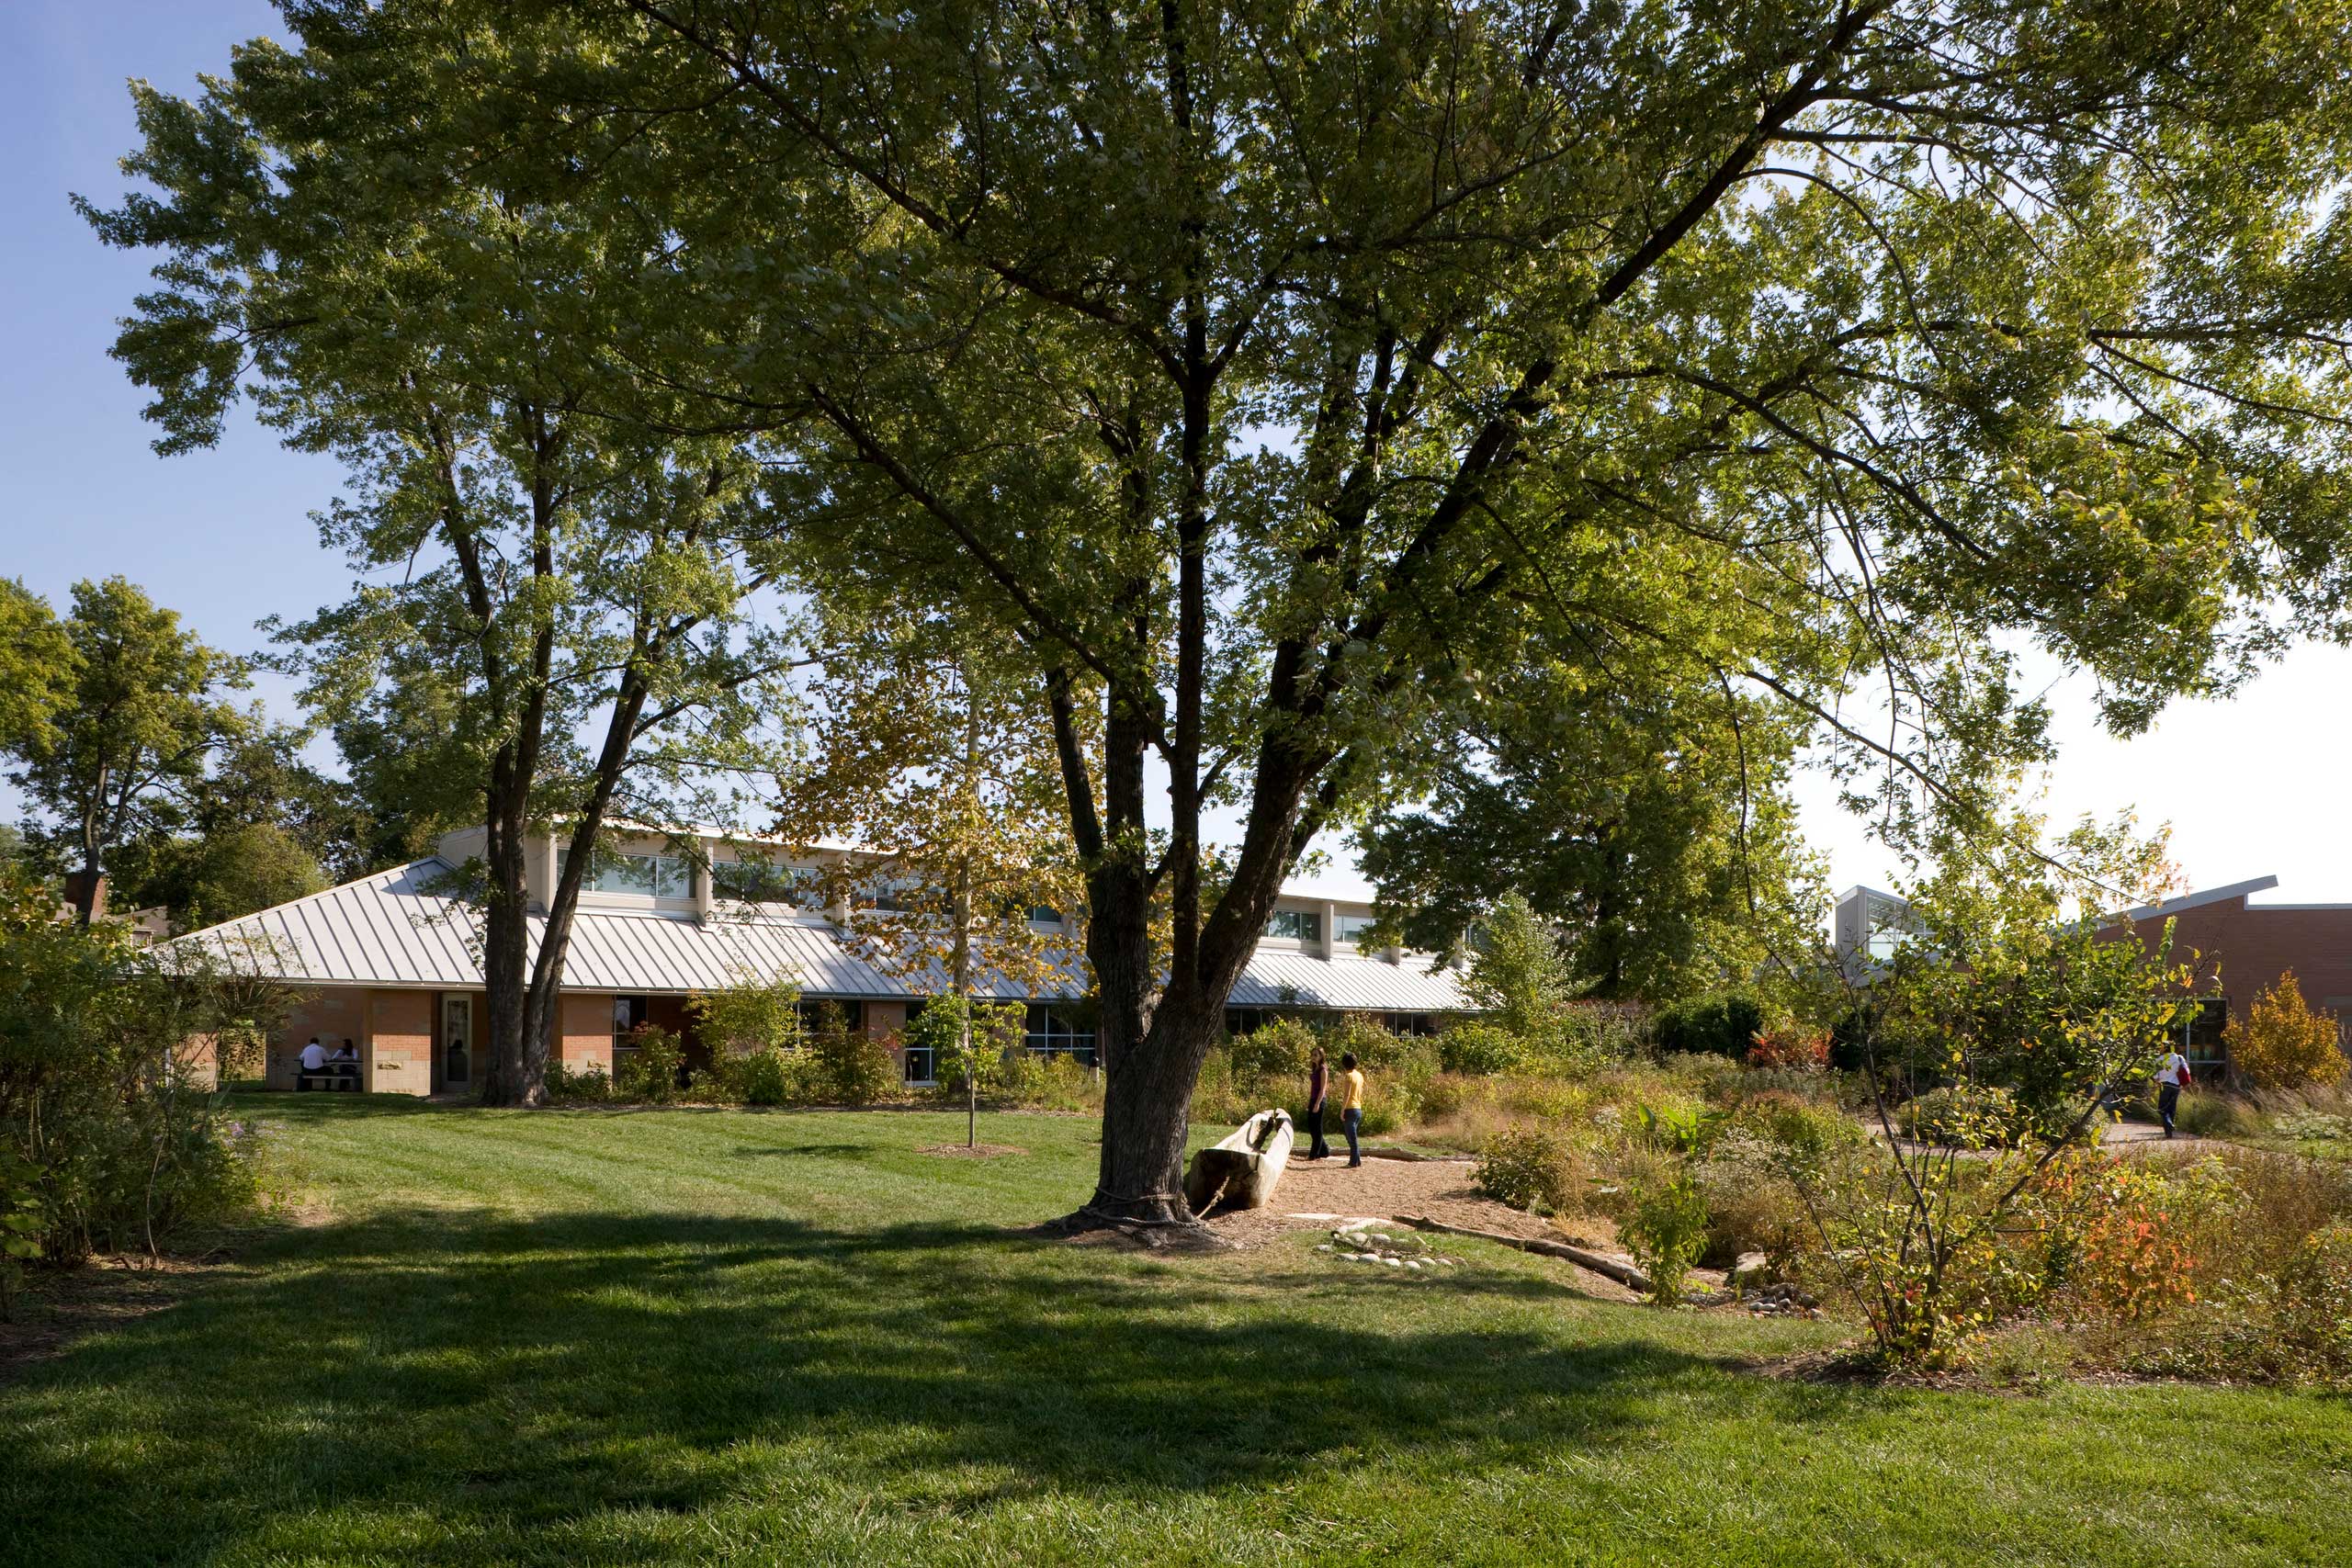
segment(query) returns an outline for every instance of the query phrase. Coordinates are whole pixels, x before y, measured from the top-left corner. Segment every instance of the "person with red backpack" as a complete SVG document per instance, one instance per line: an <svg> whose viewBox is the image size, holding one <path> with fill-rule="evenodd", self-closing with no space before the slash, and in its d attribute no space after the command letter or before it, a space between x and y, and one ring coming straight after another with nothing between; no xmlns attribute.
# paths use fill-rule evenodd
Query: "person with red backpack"
<svg viewBox="0 0 2352 1568"><path fill-rule="evenodd" d="M2155 1078L2158 1088L2157 1104L2165 1137L2169 1139L2175 1136L2176 1128L2175 1118L2181 1089L2186 1085L2193 1083L2193 1072L2186 1056L2176 1049L2169 1051L2156 1071Z"/></svg>

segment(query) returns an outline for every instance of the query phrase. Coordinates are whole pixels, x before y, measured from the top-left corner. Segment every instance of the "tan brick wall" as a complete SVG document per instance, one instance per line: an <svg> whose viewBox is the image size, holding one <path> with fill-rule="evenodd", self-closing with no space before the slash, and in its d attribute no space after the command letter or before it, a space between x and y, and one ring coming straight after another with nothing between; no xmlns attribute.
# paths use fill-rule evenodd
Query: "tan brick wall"
<svg viewBox="0 0 2352 1568"><path fill-rule="evenodd" d="M367 1077L368 1025L365 990L350 987L331 987L315 993L290 1014L285 1023L268 1043L265 1077L267 1089L291 1090L295 1086L294 1077L301 1050L314 1034L330 1053L348 1038L357 1041L363 1062L363 1082Z"/></svg>
<svg viewBox="0 0 2352 1568"><path fill-rule="evenodd" d="M875 1000L866 1002L864 1007L864 1032L868 1038L884 1043L896 1050L906 1023L908 1008L903 1001Z"/></svg>
<svg viewBox="0 0 2352 1568"><path fill-rule="evenodd" d="M558 1058L568 1070L581 1071L594 1066L611 1073L613 1000L611 994L565 994L561 998L559 1024Z"/></svg>
<svg viewBox="0 0 2352 1568"><path fill-rule="evenodd" d="M366 1051L365 1086L374 1091L424 1096L433 1091L432 1058L435 992L377 990L370 995L368 1010L369 1035Z"/></svg>

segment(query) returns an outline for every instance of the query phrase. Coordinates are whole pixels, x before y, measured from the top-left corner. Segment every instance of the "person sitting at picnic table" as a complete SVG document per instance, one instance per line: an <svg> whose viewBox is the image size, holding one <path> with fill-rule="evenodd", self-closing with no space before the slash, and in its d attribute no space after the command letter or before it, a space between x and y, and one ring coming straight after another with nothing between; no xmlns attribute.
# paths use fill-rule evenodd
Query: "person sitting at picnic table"
<svg viewBox="0 0 2352 1568"><path fill-rule="evenodd" d="M328 1059L339 1078L349 1080L356 1084L359 1077L358 1055L355 1041L347 1037L343 1043Z"/></svg>
<svg viewBox="0 0 2352 1568"><path fill-rule="evenodd" d="M314 1073L322 1070L326 1058L326 1053L317 1037L313 1036L300 1053L300 1059L301 1070L306 1073Z"/></svg>

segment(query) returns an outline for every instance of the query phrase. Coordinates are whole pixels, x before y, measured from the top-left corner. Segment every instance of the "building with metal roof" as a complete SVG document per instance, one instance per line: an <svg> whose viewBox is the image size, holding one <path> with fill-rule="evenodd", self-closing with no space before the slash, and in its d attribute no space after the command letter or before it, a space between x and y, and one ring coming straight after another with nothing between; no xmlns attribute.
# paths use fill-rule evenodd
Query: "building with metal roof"
<svg viewBox="0 0 2352 1568"><path fill-rule="evenodd" d="M820 867L748 859L765 852L734 840L645 836L622 841L582 888L567 950L556 1051L566 1068L608 1070L636 1028L652 1022L693 1039L687 999L749 980L794 982L808 1007L831 1003L896 1053L906 1082L931 1082L930 1061L897 1046L910 1009L947 987L944 972L904 974L865 957L842 906L813 907L817 878L792 879ZM307 998L268 1049L268 1081L293 1088L300 1050L314 1038L330 1053L349 1043L365 1088L418 1095L465 1090L477 1081L482 1014L481 910L458 886L481 839L479 829L445 838L436 854L178 939L235 954L240 966L302 987ZM1419 1031L1464 1006L1456 973L1426 955L1361 947L1370 905L1285 893L1231 998L1234 1024L1245 1028L1270 1011L1376 1014L1395 1027ZM1092 1060L1094 1042L1077 922L1040 910L1032 922L1049 940L1067 934L1053 980L1023 988L984 975L979 995L1027 1007L1029 1048ZM526 882L534 951L560 863L555 844L542 837L530 844Z"/></svg>

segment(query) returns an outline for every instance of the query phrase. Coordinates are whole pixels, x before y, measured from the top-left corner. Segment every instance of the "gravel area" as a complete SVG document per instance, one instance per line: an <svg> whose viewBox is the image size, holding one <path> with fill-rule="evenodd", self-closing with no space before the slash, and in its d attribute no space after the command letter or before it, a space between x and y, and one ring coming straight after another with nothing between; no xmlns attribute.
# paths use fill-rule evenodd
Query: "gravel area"
<svg viewBox="0 0 2352 1568"><path fill-rule="evenodd" d="M1229 1240L1247 1247L1288 1230L1330 1228L1330 1219L1295 1219L1301 1213L1391 1219L1402 1213L1521 1237L1574 1239L1542 1218L1497 1203L1472 1190L1470 1162L1431 1160L1409 1162L1368 1157L1361 1168L1349 1168L1343 1156L1317 1163L1295 1158L1287 1168L1267 1209L1214 1214L1209 1223ZM1592 1241L1603 1241L1607 1229L1580 1223L1573 1229Z"/></svg>

